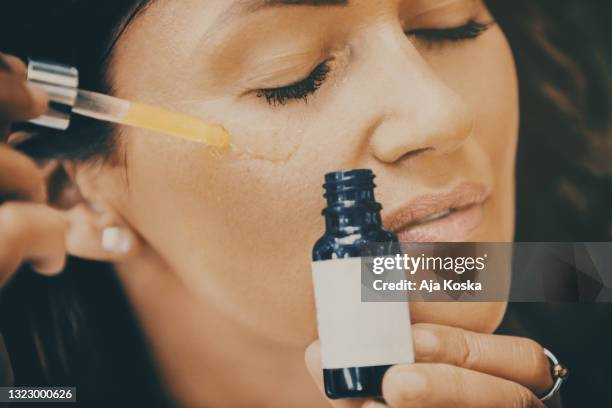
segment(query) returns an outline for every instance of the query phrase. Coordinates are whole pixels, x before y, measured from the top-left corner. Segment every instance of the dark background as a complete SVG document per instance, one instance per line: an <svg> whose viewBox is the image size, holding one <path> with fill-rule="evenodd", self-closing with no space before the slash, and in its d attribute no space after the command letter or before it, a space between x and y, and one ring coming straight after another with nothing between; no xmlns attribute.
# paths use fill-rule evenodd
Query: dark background
<svg viewBox="0 0 612 408"><path fill-rule="evenodd" d="M552 351L570 370L570 377L562 387L563 404L564 408L601 407L612 407L612 304L556 304L514 303L509 305L509 309L499 332L530 337ZM612 0L562 0L553 2L568 8L591 38L592 43L585 45L599 51L601 63L607 73L607 87L612 90L612 21ZM612 156L607 174L612 178ZM612 240L612 225L608 225L609 235L608 240ZM612 131L608 131L608 139L612 145ZM522 241L520 234L515 240Z"/></svg>

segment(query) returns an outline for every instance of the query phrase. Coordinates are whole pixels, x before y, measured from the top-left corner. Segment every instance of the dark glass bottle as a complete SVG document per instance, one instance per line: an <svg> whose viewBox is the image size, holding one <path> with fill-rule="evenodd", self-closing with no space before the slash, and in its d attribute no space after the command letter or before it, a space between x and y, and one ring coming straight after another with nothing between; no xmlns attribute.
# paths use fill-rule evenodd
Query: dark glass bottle
<svg viewBox="0 0 612 408"><path fill-rule="evenodd" d="M375 200L374 191L375 186L374 181L375 176L370 169L357 169L355 170L334 172L326 175L324 187L327 206L322 212L325 217L326 229L325 234L318 240L313 249L313 261L326 260L335 258L358 257L364 255L362 251L371 248L370 244L377 243L398 242L397 236L383 228L380 212L383 207ZM356 236L354 243L346 245L343 240L338 242L337 238L343 238L348 236Z"/></svg>
<svg viewBox="0 0 612 408"><path fill-rule="evenodd" d="M374 175L371 170L360 169L330 173L325 176L325 196L328 206L322 211L325 217L326 229L325 234L318 240L313 249L313 272L317 262L367 256L388 255L388 248L398 241L397 236L383 228L380 213L382 206L376 202L374 195ZM390 364L367 366L353 366L338 368L326 368L325 361L323 364L325 393L331 399L373 397L381 395L382 379ZM332 322L332 330L343 330L339 325L349 329L353 325L358 326L367 331L363 321L346 321L358 319L358 316L337 316L337 322ZM326 301L326 310L321 310L321 301L315 281L315 296L317 300L317 311L319 319L319 329L322 345L324 347L321 331L321 314L326 313L337 305ZM408 309L405 304L397 304L392 307ZM341 291L342 283L337 283L334 290ZM340 302L333 292L333 301ZM312 279L317 279L314 273Z"/></svg>

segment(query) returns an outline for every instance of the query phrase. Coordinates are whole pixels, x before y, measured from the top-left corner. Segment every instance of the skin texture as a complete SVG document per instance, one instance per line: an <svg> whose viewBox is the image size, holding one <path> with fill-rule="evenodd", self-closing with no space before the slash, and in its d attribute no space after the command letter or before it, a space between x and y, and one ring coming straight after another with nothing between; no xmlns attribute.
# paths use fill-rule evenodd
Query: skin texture
<svg viewBox="0 0 612 408"><path fill-rule="evenodd" d="M513 233L513 175L518 116L516 82L511 53L499 28L493 27L476 41L442 46L413 45L402 32L395 2L357 2L351 6L325 9L300 7L263 10L224 25L210 37L198 37L198 31L208 32L208 22L226 10L223 2L206 7L195 1L191 7L171 8L161 3L155 4L136 21L114 53L112 77L118 96L160 104L227 125L237 146L276 143L275 132L300 145L287 161L278 162L229 154L216 155L205 147L128 129L123 130L129 185L117 183L117 173L102 171L91 172L102 200L110 203L170 267L173 275L195 295L221 308L230 317L276 340L299 344L312 337L315 328L310 283L310 248L322 231L320 187L323 173L343 168L368 167L377 173L377 198L385 207L383 215L424 194L446 192L464 181L480 182L494 191L485 206L485 220L471 238L478 241L510 241ZM296 100L275 108L243 90L273 85L280 86L302 79L331 47L339 55L337 69L307 105ZM465 5L438 24L442 27L462 23L472 17L490 21L485 9L473 2L459 2ZM280 55L299 55L273 69L288 72L278 80L264 68ZM472 322L465 322L467 327L490 331L497 324L499 316L486 323L478 313ZM438 17L422 15L412 24L430 27ZM409 153L426 147L434 150L408 157ZM267 77L271 79L247 84L249 77ZM419 306L412 311L416 321L422 320ZM418 14L414 4L402 12ZM448 323L444 313L432 313ZM143 46L148 42L157 43L155 49ZM147 71L142 71L142 60L147 60ZM246 265L249 273L235 271ZM209 93L208 82L217 84ZM296 29L296 21L306 21L303 25ZM371 76L387 80L370 81Z"/></svg>
<svg viewBox="0 0 612 408"><path fill-rule="evenodd" d="M129 128L120 131L122 165L64 163L85 201L65 214L70 223L66 247L71 254L114 262L140 319L164 378L174 396L186 406L297 406L327 405L303 364L303 350L317 338L310 270L310 250L323 229L321 187L323 173L346 168L372 168L377 176L377 199L384 204L383 218L419 196L448 193L464 182L479 183L491 193L483 206L483 220L466 241L512 241L514 220L514 171L518 124L517 80L511 51L499 26L493 25L477 39L439 43L404 34L404 30L456 27L471 19L488 24L492 18L480 1L387 1L355 0L347 7L278 7L242 14L229 1L182 1L181 6L157 1L138 16L116 46L108 73L117 96L158 105L226 125L236 145L231 152L219 152L201 145ZM504 315L504 303L412 303L412 322L420 324L430 342L415 340L417 359L425 364L396 368L385 377L385 396L389 405L434 406L539 406L530 390L540 392L551 385L541 347L523 340L486 335L470 345L487 343L487 359L455 361L453 356L425 353L420 345L443 342L449 350L461 347L464 333L492 333ZM258 89L284 86L303 79L322 61L332 58L330 76L307 103L297 100L273 106L255 95ZM134 244L127 254L108 254L99 245L101 227L120 224ZM453 387L423 386L430 391L408 397L411 374L433 381L463 380L481 398L452 394ZM510 349L513 357L530 359L523 372L509 372L503 350ZM316 342L308 348L307 363L316 381L320 375ZM503 405L496 397L514 395L523 405Z"/></svg>

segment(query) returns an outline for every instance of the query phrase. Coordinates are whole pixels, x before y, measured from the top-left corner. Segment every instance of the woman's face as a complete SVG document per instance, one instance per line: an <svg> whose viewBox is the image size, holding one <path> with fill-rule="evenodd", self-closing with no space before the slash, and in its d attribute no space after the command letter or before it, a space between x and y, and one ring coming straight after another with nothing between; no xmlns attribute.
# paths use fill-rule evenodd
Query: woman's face
<svg viewBox="0 0 612 408"><path fill-rule="evenodd" d="M106 200L121 214L192 294L221 311L227 317L275 340L303 346L317 337L311 282L310 259L312 246L324 231L322 188L323 174L340 169L371 168L377 176L377 200L382 203L384 224L406 240L467 241L510 241L514 233L514 165L518 126L517 82L512 54L504 36L481 0L352 0L268 1L184 0L179 6L173 2L154 1L130 26L115 49L109 76L119 97L160 105L225 125L233 136L234 150L223 153L202 145L135 129L121 129L126 167L120 171L105 166L96 176ZM503 304L412 304L412 320L450 324L480 330L493 330L503 312ZM474 204L438 221L411 230L409 221L440 210L440 202L449 207Z"/></svg>

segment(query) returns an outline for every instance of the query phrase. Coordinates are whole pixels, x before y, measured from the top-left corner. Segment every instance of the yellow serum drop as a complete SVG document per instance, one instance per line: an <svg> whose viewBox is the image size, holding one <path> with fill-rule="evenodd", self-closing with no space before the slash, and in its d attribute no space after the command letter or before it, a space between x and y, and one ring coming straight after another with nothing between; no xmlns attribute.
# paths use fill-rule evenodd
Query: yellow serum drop
<svg viewBox="0 0 612 408"><path fill-rule="evenodd" d="M168 111L157 107L139 103L132 102L124 117L122 118L121 123L125 125L134 126L190 140L196 142L223 149L229 148L230 143L230 136L227 130L222 126L218 124L210 124L198 118L189 115Z"/></svg>
<svg viewBox="0 0 612 408"><path fill-rule="evenodd" d="M222 125L208 123L196 117L137 102L132 102L111 96L83 90L79 90L77 100L73 109L74 113L100 120L136 127L185 139L195 142L222 149L230 148L230 134Z"/></svg>

